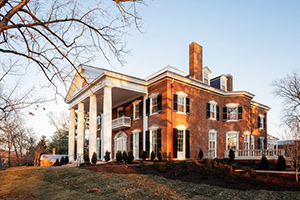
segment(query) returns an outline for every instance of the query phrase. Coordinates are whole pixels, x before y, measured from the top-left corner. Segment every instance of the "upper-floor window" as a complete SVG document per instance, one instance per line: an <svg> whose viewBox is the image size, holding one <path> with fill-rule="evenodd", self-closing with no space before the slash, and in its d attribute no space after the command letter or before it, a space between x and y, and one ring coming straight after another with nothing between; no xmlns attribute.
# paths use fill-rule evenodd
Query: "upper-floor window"
<svg viewBox="0 0 300 200"><path fill-rule="evenodd" d="M225 90L223 91L227 91L227 78L224 74L221 78L220 83L220 89Z"/></svg>
<svg viewBox="0 0 300 200"><path fill-rule="evenodd" d="M125 109L123 107L119 107L117 110L117 117L119 118L125 115Z"/></svg>
<svg viewBox="0 0 300 200"><path fill-rule="evenodd" d="M101 128L101 115L97 116L97 130L100 130Z"/></svg>
<svg viewBox="0 0 300 200"><path fill-rule="evenodd" d="M213 101L209 101L207 104L207 118L215 120L219 120L219 105L218 107L217 102Z"/></svg>
<svg viewBox="0 0 300 200"><path fill-rule="evenodd" d="M133 102L131 108L131 118L132 120L141 118L142 117L143 109L143 102L141 100L137 100Z"/></svg>
<svg viewBox="0 0 300 200"><path fill-rule="evenodd" d="M210 77L209 77L211 73L210 69L207 67L206 66L203 70L203 82L208 85L210 85Z"/></svg>
<svg viewBox="0 0 300 200"><path fill-rule="evenodd" d="M180 113L185 113L189 114L190 112L190 99L188 98L186 93L182 92L177 92L177 93L173 95L173 110Z"/></svg>
<svg viewBox="0 0 300 200"><path fill-rule="evenodd" d="M223 121L236 121L240 119L242 119L243 111L243 110L242 106L238 106L240 105L235 103L229 103L231 104L227 104L224 108L223 106Z"/></svg>
<svg viewBox="0 0 300 200"><path fill-rule="evenodd" d="M150 115L158 113L160 113L162 109L162 95L158 93L154 93L149 96L149 97L146 101L146 114L147 116Z"/></svg>
<svg viewBox="0 0 300 200"><path fill-rule="evenodd" d="M266 127L266 123L265 116L263 115L259 115L258 118L258 128L263 129L267 128Z"/></svg>

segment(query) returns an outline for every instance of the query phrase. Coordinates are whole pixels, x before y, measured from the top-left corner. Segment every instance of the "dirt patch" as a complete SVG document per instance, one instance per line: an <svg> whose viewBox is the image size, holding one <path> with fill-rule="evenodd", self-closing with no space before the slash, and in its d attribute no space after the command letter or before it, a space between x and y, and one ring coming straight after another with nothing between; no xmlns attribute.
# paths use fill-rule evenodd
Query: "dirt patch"
<svg viewBox="0 0 300 200"><path fill-rule="evenodd" d="M26 195L23 195L9 194L7 195L0 195L0 200L34 200L39 199L34 196L30 194Z"/></svg>
<svg viewBox="0 0 300 200"><path fill-rule="evenodd" d="M153 164L146 161L142 168L136 163L132 165L124 164L114 164L112 163L103 165L95 166L86 166L81 168L94 171L101 172L121 174L140 174L160 176L168 179L185 181L186 182L201 184L205 184L227 188L242 190L261 190L284 191L300 191L300 183L296 183L294 176L282 177L271 174L256 174L255 176L251 176L246 174L235 172L228 172L224 174L224 172L220 173L217 169L202 170L202 168L196 165L191 168L176 169L175 167L168 169L164 168L165 164L164 162Z"/></svg>

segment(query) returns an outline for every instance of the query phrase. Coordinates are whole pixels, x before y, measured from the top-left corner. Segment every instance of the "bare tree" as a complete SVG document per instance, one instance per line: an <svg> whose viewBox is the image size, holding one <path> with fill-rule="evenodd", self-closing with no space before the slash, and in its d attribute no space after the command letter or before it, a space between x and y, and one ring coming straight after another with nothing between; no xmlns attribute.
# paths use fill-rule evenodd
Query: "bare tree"
<svg viewBox="0 0 300 200"><path fill-rule="evenodd" d="M286 138L291 140L291 142L288 146L292 147L285 149L289 155L292 159L292 163L291 167L295 169L296 175L296 180L298 183L298 174L300 167L300 75L298 71L293 71L290 75L286 75L284 78L277 80L272 83L275 88L274 93L275 95L284 99L283 116L283 126L287 129L287 134Z"/></svg>
<svg viewBox="0 0 300 200"><path fill-rule="evenodd" d="M56 87L55 81L59 80L60 82L65 83L78 65L88 62L97 54L102 54L107 61L110 62L110 57L114 57L119 63L123 64L123 54L129 52L125 50L125 46L121 39L126 32L125 29L133 24L138 28L140 27L140 19L137 14L136 3L143 3L143 0L51 0L46 1L42 0L18 0L12 1L0 0L0 52L7 55L12 55L17 59L23 59L28 60L28 64L36 64L52 86Z"/></svg>

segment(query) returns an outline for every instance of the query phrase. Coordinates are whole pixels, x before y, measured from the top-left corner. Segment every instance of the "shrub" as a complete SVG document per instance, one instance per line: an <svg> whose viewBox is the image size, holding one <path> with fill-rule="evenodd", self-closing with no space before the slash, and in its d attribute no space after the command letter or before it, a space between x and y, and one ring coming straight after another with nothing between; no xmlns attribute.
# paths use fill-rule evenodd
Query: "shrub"
<svg viewBox="0 0 300 200"><path fill-rule="evenodd" d="M57 158L53 165L51 166L61 166L61 164L58 158Z"/></svg>
<svg viewBox="0 0 300 200"><path fill-rule="evenodd" d="M139 166L139 167L141 170L145 170L145 165L143 161L140 161Z"/></svg>
<svg viewBox="0 0 300 200"><path fill-rule="evenodd" d="M126 151L123 151L123 156L122 157L125 162L127 161L127 156L128 158Z"/></svg>
<svg viewBox="0 0 300 200"><path fill-rule="evenodd" d="M154 169L158 169L159 167L159 165L156 160L153 165L152 165Z"/></svg>
<svg viewBox="0 0 300 200"><path fill-rule="evenodd" d="M163 173L167 171L166 169L166 165L159 165L158 170L159 172Z"/></svg>
<svg viewBox="0 0 300 200"><path fill-rule="evenodd" d="M116 156L116 161L118 162L122 162L122 158L123 160L122 156L122 152L121 151L117 151Z"/></svg>
<svg viewBox="0 0 300 200"><path fill-rule="evenodd" d="M183 171L182 166L181 164L177 164L174 169L174 176L178 177L183 175Z"/></svg>
<svg viewBox="0 0 300 200"><path fill-rule="evenodd" d="M172 161L172 156L170 151L168 154L168 161Z"/></svg>
<svg viewBox="0 0 300 200"><path fill-rule="evenodd" d="M153 150L151 153L151 161L154 161L155 158L155 154Z"/></svg>
<svg viewBox="0 0 300 200"><path fill-rule="evenodd" d="M106 162L109 162L110 160L110 152L107 150L106 149L105 156L104 157Z"/></svg>
<svg viewBox="0 0 300 200"><path fill-rule="evenodd" d="M128 159L128 163L131 164L134 159L133 152L131 151L129 151L127 159Z"/></svg>
<svg viewBox="0 0 300 200"><path fill-rule="evenodd" d="M198 155L199 159L202 159L203 157L203 152L201 148Z"/></svg>
<svg viewBox="0 0 300 200"><path fill-rule="evenodd" d="M89 156L90 155L86 154L84 156L84 162L86 163L90 163Z"/></svg>
<svg viewBox="0 0 300 200"><path fill-rule="evenodd" d="M231 148L229 151L229 155L228 156L231 161L234 161L235 157L235 154L233 150Z"/></svg>
<svg viewBox="0 0 300 200"><path fill-rule="evenodd" d="M93 160L91 160L93 164L96 164L97 160L97 153L95 152L93 152L92 159Z"/></svg>
<svg viewBox="0 0 300 200"><path fill-rule="evenodd" d="M162 161L162 155L161 151L159 151L157 157L160 162Z"/></svg>
<svg viewBox="0 0 300 200"><path fill-rule="evenodd" d="M68 164L69 162L69 157L67 155L65 158L65 164Z"/></svg>
<svg viewBox="0 0 300 200"><path fill-rule="evenodd" d="M187 161L180 161L179 164L180 166L181 164L182 168L186 169L188 164Z"/></svg>
<svg viewBox="0 0 300 200"><path fill-rule="evenodd" d="M284 171L286 168L286 160L285 159L281 154L278 158L276 165L277 170L282 171Z"/></svg>
<svg viewBox="0 0 300 200"><path fill-rule="evenodd" d="M147 151L143 151L142 154L142 159L145 160L148 158L148 152Z"/></svg>
<svg viewBox="0 0 300 200"><path fill-rule="evenodd" d="M166 167L166 169L172 169L174 167L174 163L175 162L171 161L168 160L165 165Z"/></svg>
<svg viewBox="0 0 300 200"><path fill-rule="evenodd" d="M61 165L64 165L65 163L65 158L63 157L61 157L60 161Z"/></svg>
<svg viewBox="0 0 300 200"><path fill-rule="evenodd" d="M259 164L259 169L264 170L268 170L269 166L270 163L268 161L265 155L263 155L261 159L261 162Z"/></svg>

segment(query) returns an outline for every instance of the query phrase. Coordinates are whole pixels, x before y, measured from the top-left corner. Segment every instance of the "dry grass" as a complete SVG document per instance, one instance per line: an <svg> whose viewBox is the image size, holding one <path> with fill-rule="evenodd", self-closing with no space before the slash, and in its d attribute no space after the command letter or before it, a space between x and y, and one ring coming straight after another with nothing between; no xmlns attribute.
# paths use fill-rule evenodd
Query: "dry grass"
<svg viewBox="0 0 300 200"><path fill-rule="evenodd" d="M3 171L0 171L0 195L32 195L40 199L230 199L234 198L239 199L294 199L300 199L300 192L284 192L262 191L243 191L216 187L203 184L186 183L181 181L169 180L161 177L132 174L114 174L102 173L75 168L15 168Z"/></svg>

